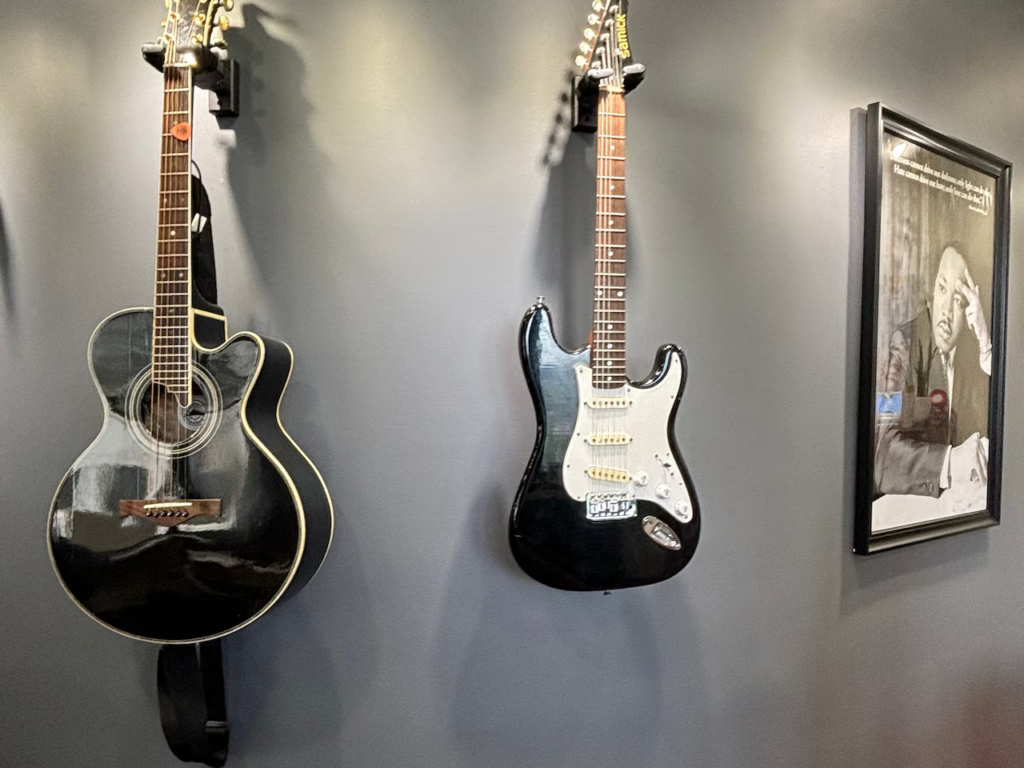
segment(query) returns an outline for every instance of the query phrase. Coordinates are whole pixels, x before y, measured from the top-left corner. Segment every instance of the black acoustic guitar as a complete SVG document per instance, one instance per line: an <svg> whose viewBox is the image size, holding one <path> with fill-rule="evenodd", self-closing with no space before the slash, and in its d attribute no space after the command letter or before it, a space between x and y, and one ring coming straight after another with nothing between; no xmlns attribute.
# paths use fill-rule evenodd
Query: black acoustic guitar
<svg viewBox="0 0 1024 768"><path fill-rule="evenodd" d="M251 623L284 596L295 593L314 575L325 557L333 532L333 508L320 474L282 428L277 411L292 372L292 351L286 344L245 332L227 338L226 322L218 308L204 304L194 287L192 256L193 187L191 174L193 79L211 61L210 38L221 0L171 0L163 38L164 85L154 308L127 309L109 317L93 332L88 355L94 380L105 407L100 435L70 469L56 492L48 522L50 555L61 583L78 606L107 627L134 638L161 643L197 642L222 637Z"/></svg>
<svg viewBox="0 0 1024 768"><path fill-rule="evenodd" d="M698 542L700 522L697 500L675 441L674 419L686 378L685 356L672 344L659 349L652 374L642 382L631 382L626 375L626 288L625 93L641 80L644 67L633 63L628 38L626 0L609 5L598 0L589 19L577 64L582 70L581 88L597 89L597 174L595 260L592 339L588 347L567 352L554 338L549 310L540 300L528 311L521 328L520 354L538 417L537 440L510 517L510 544L517 562L533 578L552 587L570 590L609 590L650 584L672 577L690 561Z"/></svg>

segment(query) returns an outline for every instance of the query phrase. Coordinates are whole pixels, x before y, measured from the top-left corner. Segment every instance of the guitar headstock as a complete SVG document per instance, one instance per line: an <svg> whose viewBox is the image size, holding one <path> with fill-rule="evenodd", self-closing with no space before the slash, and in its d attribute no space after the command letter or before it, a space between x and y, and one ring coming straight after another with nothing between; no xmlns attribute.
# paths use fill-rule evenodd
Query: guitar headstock
<svg viewBox="0 0 1024 768"><path fill-rule="evenodd" d="M209 63L211 46L223 45L222 40L211 41L215 27L223 33L229 26L229 19L220 13L232 11L234 0L165 0L167 15L162 24L164 31L157 43L163 48L164 67L185 66L202 69Z"/></svg>
<svg viewBox="0 0 1024 768"><path fill-rule="evenodd" d="M628 36L627 15L628 0L593 0L592 7L575 62L585 80L600 84L601 89L626 92L633 89L642 80L645 69L642 65L634 63Z"/></svg>

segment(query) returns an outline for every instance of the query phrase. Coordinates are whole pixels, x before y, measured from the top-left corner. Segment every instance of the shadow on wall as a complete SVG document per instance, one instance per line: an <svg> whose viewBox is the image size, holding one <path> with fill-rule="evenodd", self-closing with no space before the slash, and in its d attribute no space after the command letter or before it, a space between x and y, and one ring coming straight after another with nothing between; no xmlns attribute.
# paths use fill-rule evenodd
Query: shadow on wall
<svg viewBox="0 0 1024 768"><path fill-rule="evenodd" d="M323 380L325 362L311 347L331 325L341 323L344 309L334 275L345 244L331 223L338 217L327 204L328 159L317 150L308 121L313 108L303 94L306 68L297 49L268 32L268 23L287 30L291 21L273 16L255 4L243 6L244 27L228 29L226 36L233 54L243 63L241 87L242 115L229 123L237 138L228 160L229 181L241 226L258 275L269 299L276 328L294 345L304 379L293 379L285 399L286 428L320 468L332 489L330 466L331 446L325 426L331 422L316 389L304 381ZM335 500L335 536L324 566L302 593L275 607L251 629L229 638L225 645L229 714L233 728L231 750L235 760L266 753L284 755L304 746L335 741L351 704L362 700L379 664L378 643L363 566L347 521Z"/></svg>
<svg viewBox="0 0 1024 768"><path fill-rule="evenodd" d="M379 644L363 565L346 517L336 513L333 545L320 571L301 594L275 607L253 629L228 639L225 652L228 665L228 698L233 730L233 755L288 754L298 746L333 742L344 725L348 708L363 701L379 666ZM313 455L326 455L328 442L322 423L314 420L323 409L315 388L297 381L289 390L295 416L289 421Z"/></svg>
<svg viewBox="0 0 1024 768"><path fill-rule="evenodd" d="M642 763L652 744L642 735L657 721L662 698L659 650L646 603L638 593L607 596L560 592L533 582L514 565L505 537L509 503L504 493L494 492L476 500L457 550L458 554L448 580L437 655L437 669L448 705L448 726L473 765L504 764L562 766L617 766Z"/></svg>
<svg viewBox="0 0 1024 768"><path fill-rule="evenodd" d="M844 558L842 585L842 609L844 614L854 613L877 600L889 598L893 588L910 589L932 583L939 579L954 578L986 566L988 558L988 532L978 531L946 540L927 543L903 549L898 553L880 554L865 558L849 555ZM843 539L846 552L852 552L855 514L854 493L857 476L856 448L859 425L858 401L859 389L862 290L867 113L858 107L850 112L850 228L847 324L847 382L845 436L844 528Z"/></svg>
<svg viewBox="0 0 1024 768"><path fill-rule="evenodd" d="M332 226L338 215L328 207L326 177L329 160L318 150L308 122L313 109L303 92L307 69L297 49L270 34L267 23L286 29L295 25L292 19L276 16L251 3L243 7L244 27L231 29L225 34L232 52L244 65L241 85L242 115L232 122L237 142L228 159L228 174L242 229L258 275L272 304L273 315L291 340L302 341L304 329L330 327L324 324L341 322L334 276L339 257L339 243L345 242ZM302 312L291 311L302 306Z"/></svg>
<svg viewBox="0 0 1024 768"><path fill-rule="evenodd" d="M569 133L561 153L552 153L548 171L548 182L540 213L534 252L534 268L538 286L546 286L551 292L547 302L556 318L556 336L566 349L578 349L587 344L591 322L590 286L593 282L593 233L595 211L594 172L588 161L594 145L593 137L589 134Z"/></svg>
<svg viewBox="0 0 1024 768"><path fill-rule="evenodd" d="M588 343L592 321L591 288L594 282L595 203L596 167L595 134L572 131L571 88L561 94L544 150L542 164L548 170L548 182L541 208L534 251L534 270L538 284L550 291L548 304L556 318L556 337L566 350L580 349ZM637 275L637 259L632 259L628 272ZM631 253L636 254L635 237L629 243Z"/></svg>
<svg viewBox="0 0 1024 768"><path fill-rule="evenodd" d="M549 588L530 579L517 567L507 542L510 497L507 479L498 472L470 505L447 579L433 665L447 707L447 726L471 765L544 765L553 768L619 768L623 765L667 764L661 751L668 747L687 764L716 765L707 755L696 755L687 740L705 726L707 713L698 711L709 695L700 663L699 638L685 594L678 582L610 594L566 592ZM499 440L478 450L481 466L503 466L494 458L503 451ZM672 611L658 611L659 597L671 600Z"/></svg>
<svg viewBox="0 0 1024 768"><path fill-rule="evenodd" d="M0 201L0 291L2 291L4 312L8 319L13 321L15 317L15 298L13 282L13 256L9 237L7 231L3 204Z"/></svg>

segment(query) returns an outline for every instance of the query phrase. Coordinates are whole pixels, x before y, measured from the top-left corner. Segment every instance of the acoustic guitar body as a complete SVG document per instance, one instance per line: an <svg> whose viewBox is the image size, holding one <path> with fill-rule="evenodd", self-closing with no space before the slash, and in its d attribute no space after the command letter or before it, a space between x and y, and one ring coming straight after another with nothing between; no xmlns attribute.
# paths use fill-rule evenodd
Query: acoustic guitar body
<svg viewBox="0 0 1024 768"><path fill-rule="evenodd" d="M286 344L249 333L237 334L217 348L192 347L192 395L187 405L152 382L153 311L135 308L111 316L95 330L89 348L90 367L105 408L102 432L70 469L56 492L48 520L50 557L63 586L80 607L99 622L124 635L159 643L195 642L224 636L254 621L281 598L298 590L313 576L325 557L334 528L330 497L317 471L283 430L277 412L292 370L292 352Z"/></svg>

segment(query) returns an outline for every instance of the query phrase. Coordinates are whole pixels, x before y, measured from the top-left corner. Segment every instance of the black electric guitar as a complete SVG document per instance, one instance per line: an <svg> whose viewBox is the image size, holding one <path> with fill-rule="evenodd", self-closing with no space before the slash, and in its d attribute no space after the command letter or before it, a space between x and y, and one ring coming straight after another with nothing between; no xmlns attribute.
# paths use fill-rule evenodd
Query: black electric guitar
<svg viewBox="0 0 1024 768"><path fill-rule="evenodd" d="M626 0L596 1L577 62L583 73L580 87L598 89L595 271L591 345L573 353L560 347L553 334L549 309L540 301L527 312L521 328L520 354L538 417L538 437L510 517L510 544L517 562L532 577L549 586L570 590L607 590L651 584L673 576L689 562L698 543L700 522L697 500L674 438L674 419L686 377L685 357L679 348L667 344L659 350L653 372L644 382L632 383L626 376L626 277L625 94L643 75L643 66L633 63L627 33Z"/></svg>
<svg viewBox="0 0 1024 768"><path fill-rule="evenodd" d="M154 308L124 310L106 319L92 334L88 361L105 408L102 432L68 472L55 495L48 522L50 555L62 585L83 611L115 631L139 639L163 643L195 642L224 636L252 622L283 597L297 591L314 575L325 557L334 530L331 500L318 472L282 428L277 411L292 371L292 352L286 344L245 332L227 338L226 322L218 308L204 305L193 283L191 144L194 76L211 64L210 37L222 0L171 0L162 41L164 85Z"/></svg>

